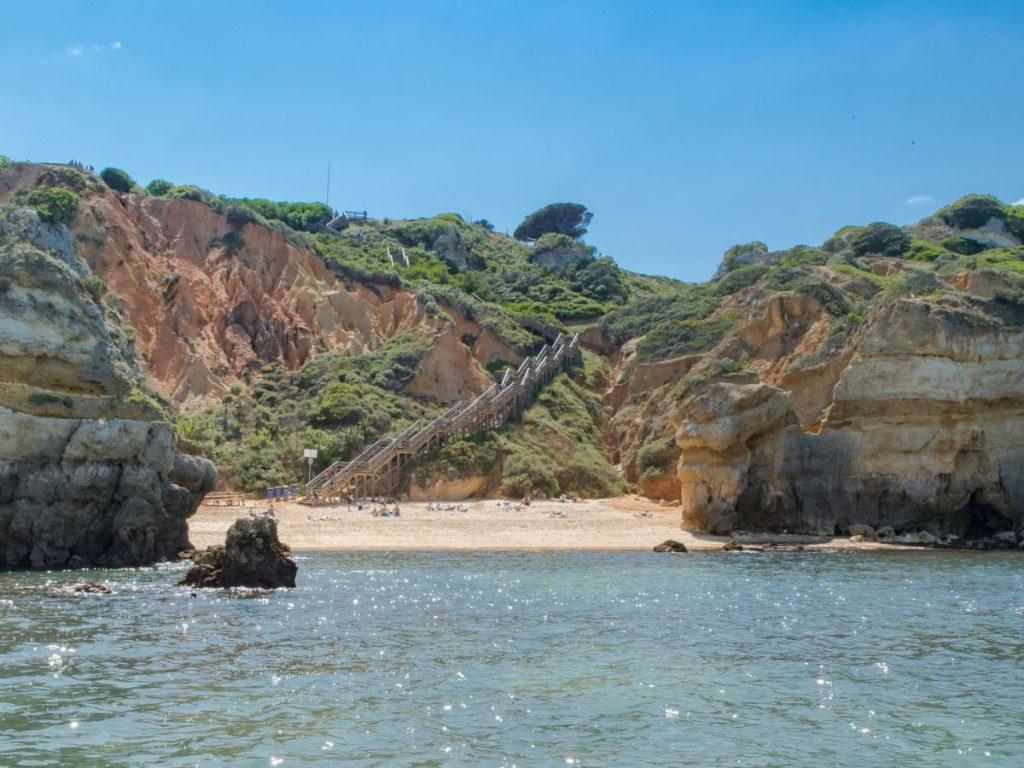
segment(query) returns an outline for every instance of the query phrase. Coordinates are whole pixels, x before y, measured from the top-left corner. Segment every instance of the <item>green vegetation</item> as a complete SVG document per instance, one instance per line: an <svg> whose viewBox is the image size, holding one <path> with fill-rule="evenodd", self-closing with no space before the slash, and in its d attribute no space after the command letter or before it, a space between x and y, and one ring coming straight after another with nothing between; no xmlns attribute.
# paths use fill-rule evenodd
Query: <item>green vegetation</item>
<svg viewBox="0 0 1024 768"><path fill-rule="evenodd" d="M574 239L582 237L586 232L593 215L585 206L577 203L552 203L527 216L514 232L513 237L518 240L535 240L548 233L562 234Z"/></svg>
<svg viewBox="0 0 1024 768"><path fill-rule="evenodd" d="M715 283L713 289L714 293L720 296L727 296L738 292L754 284L769 271L769 266L758 264L752 264L739 266L728 272Z"/></svg>
<svg viewBox="0 0 1024 768"><path fill-rule="evenodd" d="M720 299L704 286L680 286L674 292L642 297L621 308L609 312L602 320L601 327L604 334L613 344L620 345L631 339L642 336L659 327L667 328L661 335L669 335L668 327L687 321L704 319L718 308Z"/></svg>
<svg viewBox="0 0 1024 768"><path fill-rule="evenodd" d="M80 198L76 193L61 187L41 186L33 189L19 191L14 197L15 204L28 206L34 208L42 221L52 224L69 223L75 216L79 208Z"/></svg>
<svg viewBox="0 0 1024 768"><path fill-rule="evenodd" d="M301 482L307 469L301 453L304 447L318 448L320 467L354 455L368 443L385 433L405 426L417 418L435 415L439 408L410 398L400 391L412 377L430 342L403 332L391 338L379 351L350 357L335 353L321 355L292 374L276 364L264 366L258 381L250 389L240 387L222 397L221 404L179 417L177 431L213 460L237 488L260 491L269 485Z"/></svg>
<svg viewBox="0 0 1024 768"><path fill-rule="evenodd" d="M235 198L228 201L245 207L258 214L266 219L280 221L296 231L315 232L322 228L333 217L331 209L323 203L283 202L273 202L265 199Z"/></svg>
<svg viewBox="0 0 1024 768"><path fill-rule="evenodd" d="M165 196L174 186L171 182L161 179L154 179L147 184L145 190L152 196Z"/></svg>
<svg viewBox="0 0 1024 768"><path fill-rule="evenodd" d="M100 176L107 186L116 191L124 193L131 192L136 186L134 180L124 171L120 169L112 167L107 167L100 172Z"/></svg>
<svg viewBox="0 0 1024 768"><path fill-rule="evenodd" d="M800 293L812 296L822 303L830 314L841 317L851 311L852 305L841 289L824 279L815 272L806 268L797 268L781 267L772 271L765 281L765 286L768 290Z"/></svg>
<svg viewBox="0 0 1024 768"><path fill-rule="evenodd" d="M583 366L559 375L539 393L536 402L526 409L520 422L448 444L416 466L416 477L422 485L437 477L453 479L492 474L496 467L500 467L500 491L508 496L521 496L531 492L540 492L549 496L574 493L592 496L607 496L624 492L623 482L603 453L603 411L599 397L591 389L604 374L604 360L585 352Z"/></svg>
<svg viewBox="0 0 1024 768"><path fill-rule="evenodd" d="M439 477L443 477L450 480L490 474L498 462L502 460L508 449L508 442L505 432L496 430L477 434L445 445L423 460L417 463L415 473L417 480L422 486Z"/></svg>
<svg viewBox="0 0 1024 768"><path fill-rule="evenodd" d="M8 168L10 164L10 159L4 155L0 155L0 174Z"/></svg>
<svg viewBox="0 0 1024 768"><path fill-rule="evenodd" d="M600 399L567 373L561 373L540 392L536 401L524 414L521 426L506 429L508 449L503 466L501 491L510 496L520 496L533 490L538 490L549 496L574 493L591 496L611 496L624 492L625 484L603 453L603 411Z"/></svg>
<svg viewBox="0 0 1024 768"><path fill-rule="evenodd" d="M910 260L928 262L934 262L942 256L947 253L943 248L921 240L913 240L910 244L903 258Z"/></svg>
<svg viewBox="0 0 1024 768"><path fill-rule="evenodd" d="M894 257L899 257L905 254L910 245L911 238L903 229L884 222L876 222L859 229L849 236L848 243L851 250L858 255L878 255Z"/></svg>
<svg viewBox="0 0 1024 768"><path fill-rule="evenodd" d="M71 397L66 395L60 396L49 393L43 393L37 392L29 395L27 400L31 405L41 406L59 404L66 409L73 409L74 403Z"/></svg>
<svg viewBox="0 0 1024 768"><path fill-rule="evenodd" d="M968 195L947 206L936 213L936 217L948 224L959 229L975 229L985 225L991 218L1006 219L1006 206L993 196L989 195Z"/></svg>
<svg viewBox="0 0 1024 768"><path fill-rule="evenodd" d="M955 253L963 255L973 255L986 250L987 246L983 243L963 237L957 236L943 239L940 244L946 249Z"/></svg>
<svg viewBox="0 0 1024 768"><path fill-rule="evenodd" d="M655 361L708 351L719 343L735 323L726 317L710 320L684 319L660 323L644 336L637 349L637 358L642 361Z"/></svg>
<svg viewBox="0 0 1024 768"><path fill-rule="evenodd" d="M644 479L650 479L663 475L673 467L679 456L679 450L671 437L659 438L649 437L641 446L637 453L637 468Z"/></svg>
<svg viewBox="0 0 1024 768"><path fill-rule="evenodd" d="M1003 222L1006 230L1020 239L1024 239L1024 206L1011 206L1003 203L992 195L968 195L935 213L935 218L950 226L960 229L976 229L982 227L992 219Z"/></svg>
<svg viewBox="0 0 1024 768"><path fill-rule="evenodd" d="M764 261L768 255L768 249L765 243L758 241L735 245L728 249L723 256L722 265L723 270L727 272L734 270L744 265L748 265Z"/></svg>

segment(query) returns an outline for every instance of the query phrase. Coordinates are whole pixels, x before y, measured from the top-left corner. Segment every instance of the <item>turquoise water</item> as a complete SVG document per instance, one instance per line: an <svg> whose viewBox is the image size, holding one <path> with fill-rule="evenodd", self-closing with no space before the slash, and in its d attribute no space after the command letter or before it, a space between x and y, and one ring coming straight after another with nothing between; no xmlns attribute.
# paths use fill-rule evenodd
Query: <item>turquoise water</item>
<svg viewBox="0 0 1024 768"><path fill-rule="evenodd" d="M1024 766L1024 559L1014 553L744 554L300 554L299 588L251 597L211 592L196 596L173 586L181 567L80 573L0 573L0 765L7 766L583 766ZM67 593L82 578L109 580L116 594L100 596Z"/></svg>

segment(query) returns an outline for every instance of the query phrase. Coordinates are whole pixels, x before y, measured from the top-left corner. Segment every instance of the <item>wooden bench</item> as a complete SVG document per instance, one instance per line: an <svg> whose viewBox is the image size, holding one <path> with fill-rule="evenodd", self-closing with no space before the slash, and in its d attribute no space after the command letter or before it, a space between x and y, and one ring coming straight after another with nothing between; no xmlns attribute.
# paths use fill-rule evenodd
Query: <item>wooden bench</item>
<svg viewBox="0 0 1024 768"><path fill-rule="evenodd" d="M232 492L216 492L207 494L203 500L202 504L206 506L245 506L245 499L241 494Z"/></svg>

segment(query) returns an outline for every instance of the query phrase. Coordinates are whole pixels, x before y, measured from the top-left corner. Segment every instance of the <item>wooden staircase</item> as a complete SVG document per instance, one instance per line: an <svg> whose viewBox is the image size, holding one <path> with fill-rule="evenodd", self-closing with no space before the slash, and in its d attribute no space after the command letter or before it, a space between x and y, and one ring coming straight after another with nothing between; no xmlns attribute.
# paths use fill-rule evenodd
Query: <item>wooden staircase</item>
<svg viewBox="0 0 1024 768"><path fill-rule="evenodd" d="M441 445L483 431L502 426L524 409L538 389L549 383L553 376L579 359L581 354L578 334L568 341L560 334L550 347L545 345L536 356L524 360L518 369L507 368L501 379L472 401L459 401L438 417L430 421L418 420L397 434L379 439L351 460L336 462L312 479L306 486L307 500L316 503L326 503L347 497L396 496L399 485L401 468Z"/></svg>

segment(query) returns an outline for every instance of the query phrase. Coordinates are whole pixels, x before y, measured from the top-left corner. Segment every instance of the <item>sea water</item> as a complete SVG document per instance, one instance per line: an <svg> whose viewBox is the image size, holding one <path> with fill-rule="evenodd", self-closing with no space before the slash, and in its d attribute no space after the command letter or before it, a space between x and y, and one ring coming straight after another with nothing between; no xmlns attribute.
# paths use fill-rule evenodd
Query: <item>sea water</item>
<svg viewBox="0 0 1024 768"><path fill-rule="evenodd" d="M262 594L176 588L184 566L85 572L0 574L0 765L5 766L626 766L1024 766L1024 559L1016 553L852 552L658 555L651 553L299 554L298 588ZM107 581L114 595L78 594L68 588L85 579Z"/></svg>

